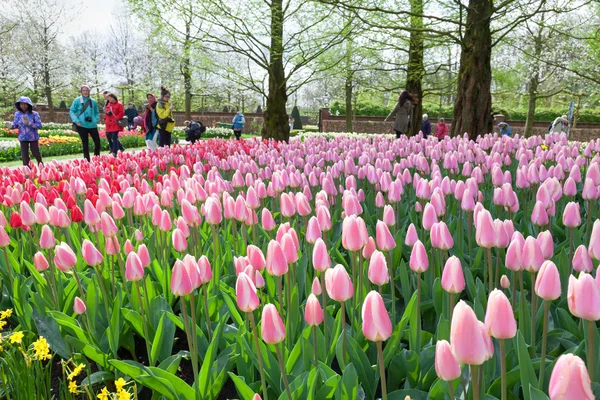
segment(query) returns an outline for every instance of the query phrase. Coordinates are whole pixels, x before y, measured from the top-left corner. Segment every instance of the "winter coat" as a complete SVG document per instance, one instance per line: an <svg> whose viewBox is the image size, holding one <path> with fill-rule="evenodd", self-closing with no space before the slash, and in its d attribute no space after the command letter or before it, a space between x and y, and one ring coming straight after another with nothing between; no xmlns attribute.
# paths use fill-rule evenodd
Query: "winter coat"
<svg viewBox="0 0 600 400"><path fill-rule="evenodd" d="M423 120L421 130L423 134L423 137L426 138L431 134L431 124L429 120Z"/></svg>
<svg viewBox="0 0 600 400"><path fill-rule="evenodd" d="M394 130L403 133L407 133L409 128L410 117L412 113L413 104L408 100L401 107L399 102L398 102L392 112L387 116L386 120L390 118L395 116L395 119L393 127Z"/></svg>
<svg viewBox="0 0 600 400"><path fill-rule="evenodd" d="M70 116L73 123L76 124L80 123L82 127L90 129L97 128L98 123L99 119L99 111L97 102L89 97L79 96L73 102L70 108ZM88 100L88 98L91 102L84 112L82 114L81 111ZM85 121L86 117L88 117L92 120L89 121Z"/></svg>
<svg viewBox="0 0 600 400"><path fill-rule="evenodd" d="M39 140L38 129L42 128L42 125L40 117L38 113L33 111L33 105L30 99L27 97L22 96L15 104L17 110L14 115L14 119L10 129L18 129L18 137L19 141L35 141ZM30 109L24 113L19 109L19 103L27 103ZM23 116L27 116L28 121L27 125L23 120Z"/></svg>
<svg viewBox="0 0 600 400"><path fill-rule="evenodd" d="M239 130L240 132L243 128L245 123L245 119L242 113L240 112L238 112L235 116L232 121L233 125L233 130L237 131Z"/></svg>
<svg viewBox="0 0 600 400"><path fill-rule="evenodd" d="M119 132L123 130L123 129L118 123L119 120L124 117L124 107L121 102L117 101L116 103L110 103L106 105L105 110L104 118L106 126L106 132ZM110 110L111 114L107 115Z"/></svg>
<svg viewBox="0 0 600 400"><path fill-rule="evenodd" d="M138 116L138 112L137 111L135 108L127 108L125 111L125 115L127 116L129 123L132 123L135 117Z"/></svg>
<svg viewBox="0 0 600 400"><path fill-rule="evenodd" d="M436 127L436 130L435 135L438 139L442 139L447 135L448 131L448 126L444 123L438 123Z"/></svg>
<svg viewBox="0 0 600 400"><path fill-rule="evenodd" d="M503 125L500 129L500 134L503 136L512 136L512 128L508 125Z"/></svg>
<svg viewBox="0 0 600 400"><path fill-rule="evenodd" d="M561 117L557 117L553 122L551 132L558 132L556 133L566 132L566 130L568 126L568 120L565 119Z"/></svg>
<svg viewBox="0 0 600 400"><path fill-rule="evenodd" d="M170 110L170 104L162 100L158 100L156 107L157 120L168 120L173 122L167 122L165 132L172 132L175 126L174 118L173 117L172 110Z"/></svg>

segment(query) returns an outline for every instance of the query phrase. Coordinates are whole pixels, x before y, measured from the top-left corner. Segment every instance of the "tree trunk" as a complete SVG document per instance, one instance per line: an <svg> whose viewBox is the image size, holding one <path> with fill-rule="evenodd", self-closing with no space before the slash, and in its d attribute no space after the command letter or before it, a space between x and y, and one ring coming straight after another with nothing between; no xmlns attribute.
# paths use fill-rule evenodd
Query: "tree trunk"
<svg viewBox="0 0 600 400"><path fill-rule="evenodd" d="M490 90L492 77L491 70L491 39L490 20L493 10L492 0L469 0L468 10L464 37L461 48L461 56L457 89L457 95L454 105L452 135L461 135L466 132L473 141L477 136L485 134L491 124L491 94Z"/></svg>
<svg viewBox="0 0 600 400"><path fill-rule="evenodd" d="M424 65L423 58L424 44L423 33L419 30L423 29L423 0L411 0L411 28L414 29L410 32L409 57L407 69L407 75L406 90L412 94L416 95L418 98L417 104L413 107L413 111L410 119L411 123L410 131L406 133L409 136L413 136L418 134L421 128L422 104L422 99L423 95L422 88L422 81L424 73Z"/></svg>
<svg viewBox="0 0 600 400"><path fill-rule="evenodd" d="M269 75L269 81L268 94L266 104L266 108L263 114L264 120L262 135L262 139L274 139L278 141L289 141L289 119L286 111L287 93L285 74L283 63L283 15L282 0L273 0L271 4L271 37Z"/></svg>
<svg viewBox="0 0 600 400"><path fill-rule="evenodd" d="M350 39L346 39L346 53L345 60L346 68L345 91L345 107L346 111L345 115L346 119L346 132L353 132L352 105L353 86L352 57L353 48L352 47L352 43Z"/></svg>
<svg viewBox="0 0 600 400"><path fill-rule="evenodd" d="M192 77L190 65L191 61L190 59L191 49L191 21L187 20L185 25L186 27L186 33L184 43L184 54L182 59L182 63L181 70L183 77L184 81L185 101L185 120L191 120L191 112L192 90Z"/></svg>
<svg viewBox="0 0 600 400"><path fill-rule="evenodd" d="M528 93L529 97L528 104L528 108L526 122L524 133L525 137L531 136L533 132L533 124L535 120L536 103L537 97L537 92L539 84L539 74L536 69L536 71L530 79L530 81Z"/></svg>
<svg viewBox="0 0 600 400"><path fill-rule="evenodd" d="M50 67L48 54L49 50L46 46L43 61L43 70L44 94L47 100L49 114L48 114L50 122L55 122L55 112L53 104L52 85L50 73Z"/></svg>

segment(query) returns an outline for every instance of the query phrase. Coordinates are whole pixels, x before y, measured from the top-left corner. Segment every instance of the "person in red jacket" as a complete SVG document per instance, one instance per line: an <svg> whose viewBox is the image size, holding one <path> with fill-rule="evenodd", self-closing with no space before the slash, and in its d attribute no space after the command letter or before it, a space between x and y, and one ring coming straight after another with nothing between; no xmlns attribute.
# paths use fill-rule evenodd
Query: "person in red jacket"
<svg viewBox="0 0 600 400"><path fill-rule="evenodd" d="M447 135L448 131L448 127L445 122L445 118L439 118L436 128L435 136L439 139L441 140L442 139Z"/></svg>
<svg viewBox="0 0 600 400"><path fill-rule="evenodd" d="M106 135L109 145L111 153L116 157L119 150L124 150L118 139L118 134L124 129L118 124L119 120L123 118L125 114L123 104L120 102L115 94L110 93L106 96L108 102L105 107L105 113Z"/></svg>

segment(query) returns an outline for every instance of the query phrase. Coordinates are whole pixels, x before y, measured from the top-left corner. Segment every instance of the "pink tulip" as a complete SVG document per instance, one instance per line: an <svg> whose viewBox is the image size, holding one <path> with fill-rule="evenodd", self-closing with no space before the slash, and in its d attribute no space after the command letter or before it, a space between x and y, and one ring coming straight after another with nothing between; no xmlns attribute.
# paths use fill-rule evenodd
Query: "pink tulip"
<svg viewBox="0 0 600 400"><path fill-rule="evenodd" d="M366 240L363 242L360 225L356 216L352 215L351 216L344 218L342 226L342 244L345 249L351 251L357 251L361 249L366 244Z"/></svg>
<svg viewBox="0 0 600 400"><path fill-rule="evenodd" d="M444 250L448 250L453 247L454 241L452 236L445 222L441 221L441 222L434 224L431 229L430 235L431 239L431 243L434 248Z"/></svg>
<svg viewBox="0 0 600 400"><path fill-rule="evenodd" d="M204 213L206 222L211 225L216 225L221 223L223 218L222 213L221 207L217 199L209 196L203 206Z"/></svg>
<svg viewBox="0 0 600 400"><path fill-rule="evenodd" d="M124 252L126 255L130 254L130 253L135 251L134 247L130 240L128 239L127 239L124 245Z"/></svg>
<svg viewBox="0 0 600 400"><path fill-rule="evenodd" d="M261 319L261 336L264 342L270 344L277 344L285 340L286 332L285 326L275 306L269 303L264 306Z"/></svg>
<svg viewBox="0 0 600 400"><path fill-rule="evenodd" d="M429 265L427 253L425 247L421 241L417 240L412 249L410 257L409 266L414 272L421 273L425 272L428 269Z"/></svg>
<svg viewBox="0 0 600 400"><path fill-rule="evenodd" d="M495 224L492 219L491 215L488 210L483 210L477 215L476 222L476 242L480 247L488 249L496 246L497 238L497 233L495 228Z"/></svg>
<svg viewBox="0 0 600 400"><path fill-rule="evenodd" d="M396 243L394 238L389 230L388 226L382 221L378 220L376 226L376 241L378 249L382 251L390 251L396 247Z"/></svg>
<svg viewBox="0 0 600 400"><path fill-rule="evenodd" d="M263 208L262 210L261 217L261 225L265 231L271 231L275 228L276 224L274 219L271 213L267 208Z"/></svg>
<svg viewBox="0 0 600 400"><path fill-rule="evenodd" d="M370 259L368 270L368 278L373 285L381 286L389 282L389 278L388 269L386 260L384 254L376 250L372 255Z"/></svg>
<svg viewBox="0 0 600 400"><path fill-rule="evenodd" d="M493 345L490 337L483 323L477 320L475 313L462 299L454 308L451 326L450 339L452 350L457 362L472 365L480 365L493 355Z"/></svg>
<svg viewBox="0 0 600 400"><path fill-rule="evenodd" d="M591 201L596 200L598 197L597 189L596 186L591 179L587 178L586 178L584 182L584 185L582 191L582 197L584 200Z"/></svg>
<svg viewBox="0 0 600 400"><path fill-rule="evenodd" d="M172 240L173 248L178 252L183 252L187 250L188 246L187 240L184 234L180 229L176 228L172 233Z"/></svg>
<svg viewBox="0 0 600 400"><path fill-rule="evenodd" d="M449 293L455 294L459 293L463 291L465 287L465 281L461 263L459 259L455 256L451 256L447 261L444 267L442 274L441 285L444 290Z"/></svg>
<svg viewBox="0 0 600 400"><path fill-rule="evenodd" d="M561 285L559 272L555 264L551 261L545 261L538 272L535 284L535 293L541 298L548 301L553 301L560 297L561 291Z"/></svg>
<svg viewBox="0 0 600 400"><path fill-rule="evenodd" d="M311 244L315 244L316 240L322 237L322 235L318 220L316 216L312 216L309 220L307 225L306 232L306 241Z"/></svg>
<svg viewBox="0 0 600 400"><path fill-rule="evenodd" d="M139 257L136 252L132 252L127 255L126 264L125 277L128 281L135 282L142 280L144 277L144 268L141 261Z"/></svg>
<svg viewBox="0 0 600 400"><path fill-rule="evenodd" d="M522 259L522 246L520 240L512 240L507 250L505 258L505 265L507 269L514 271L518 271L522 270L523 266Z"/></svg>
<svg viewBox="0 0 600 400"><path fill-rule="evenodd" d="M509 339L515 336L517 328L512 308L510 302L504 293L498 289L494 289L490 294L488 300L485 318L485 325L490 335L498 339Z"/></svg>
<svg viewBox="0 0 600 400"><path fill-rule="evenodd" d="M49 264L46 258L43 253L38 251L34 255L33 260L33 264L36 271L41 272L45 271L49 266Z"/></svg>
<svg viewBox="0 0 600 400"><path fill-rule="evenodd" d="M367 295L363 303L362 310L362 332L366 339L376 342L387 340L392 334L392 324L384 304L383 299L379 293L375 291L371 291Z"/></svg>
<svg viewBox="0 0 600 400"><path fill-rule="evenodd" d="M255 270L260 270L264 269L266 265L266 261L263 253L261 249L253 245L248 245L246 250L248 259L251 264Z"/></svg>
<svg viewBox="0 0 600 400"><path fill-rule="evenodd" d="M522 258L522 265L524 270L531 272L537 272L540 268L544 260L544 256L537 240L533 237L529 236L525 241L525 244L523 245Z"/></svg>
<svg viewBox="0 0 600 400"><path fill-rule="evenodd" d="M331 219L330 214L328 208L324 206L321 206L317 208L317 217L319 224L320 227L323 232L325 232L329 231L332 227Z"/></svg>
<svg viewBox="0 0 600 400"><path fill-rule="evenodd" d="M311 291L315 296L317 296L321 295L322 292L322 288L319 280L318 277L315 277L312 284Z"/></svg>
<svg viewBox="0 0 600 400"><path fill-rule="evenodd" d="M241 195L238 195L237 199L236 197L235 203L234 218L239 222L244 222L247 220L248 216L248 209L246 203L244 199Z"/></svg>
<svg viewBox="0 0 600 400"><path fill-rule="evenodd" d="M168 211L163 209L158 227L161 231L166 232L170 231L172 228L172 220L170 215Z"/></svg>
<svg viewBox="0 0 600 400"><path fill-rule="evenodd" d="M435 369L437 374L440 379L448 382L457 379L461 374L461 369L452 352L450 344L445 340L441 340L436 343L435 356Z"/></svg>
<svg viewBox="0 0 600 400"><path fill-rule="evenodd" d="M588 248L588 251L591 258L596 260L600 260L600 220L598 219L594 221L592 231Z"/></svg>
<svg viewBox="0 0 600 400"><path fill-rule="evenodd" d="M423 212L422 222L424 230L430 231L433 224L438 222L436 211L434 207L431 203L426 203Z"/></svg>
<svg viewBox="0 0 600 400"><path fill-rule="evenodd" d="M190 271L181 260L176 260L172 272L172 276L171 280L170 289L173 295L181 297L190 294L194 290L192 276L190 275Z"/></svg>
<svg viewBox="0 0 600 400"><path fill-rule="evenodd" d="M74 300L73 306L73 310L75 314L80 315L84 314L86 311L86 306L83 300L80 298L76 296Z"/></svg>
<svg viewBox="0 0 600 400"><path fill-rule="evenodd" d="M408 228L407 231L405 239L405 244L410 247L413 247L416 242L419 241L418 235L415 226L411 223Z"/></svg>
<svg viewBox="0 0 600 400"><path fill-rule="evenodd" d="M338 264L335 268L327 270L325 276L325 285L328 296L335 301L342 302L346 301L354 296L354 288L350 277L344 267Z"/></svg>
<svg viewBox="0 0 600 400"><path fill-rule="evenodd" d="M282 216L288 218L292 217L295 213L296 212L295 207L295 200L293 196L294 195L290 195L287 193L282 193L280 197L280 208Z"/></svg>
<svg viewBox="0 0 600 400"><path fill-rule="evenodd" d="M591 273L594 268L593 262L590 256L586 247L582 244L583 245L578 246L574 253L572 262L574 270L578 272L584 272Z"/></svg>
<svg viewBox="0 0 600 400"><path fill-rule="evenodd" d="M76 265L77 261L77 257L71 248L66 243L62 242L56 246L54 251L55 253L54 262L58 269L64 272L68 272Z"/></svg>
<svg viewBox="0 0 600 400"><path fill-rule="evenodd" d="M531 216L531 220L534 225L541 226L547 225L549 221L549 218L546 207L541 201L537 201L533 209Z"/></svg>
<svg viewBox="0 0 600 400"><path fill-rule="evenodd" d="M7 247L10 243L10 238L7 233L4 227L2 226L0 226L0 247Z"/></svg>
<svg viewBox="0 0 600 400"><path fill-rule="evenodd" d="M563 225L567 227L572 228L578 227L581 223L581 219L579 203L574 202L570 202L564 207L563 218Z"/></svg>
<svg viewBox="0 0 600 400"><path fill-rule="evenodd" d="M304 316L305 322L310 326L317 326L322 323L324 318L324 314L318 299L315 294L311 293L308 298L306 304Z"/></svg>
<svg viewBox="0 0 600 400"><path fill-rule="evenodd" d="M141 244L138 248L137 253L138 257L139 257L143 267L145 268L149 266L151 263L150 256L147 248L145 244Z"/></svg>
<svg viewBox="0 0 600 400"><path fill-rule="evenodd" d="M290 233L286 233L282 238L281 242L281 246L288 264L292 264L299 260L298 254L298 250Z"/></svg>
<svg viewBox="0 0 600 400"><path fill-rule="evenodd" d="M543 231L538 234L537 241L539 245L545 260L551 259L554 253L554 246L552 234L548 231Z"/></svg>
<svg viewBox="0 0 600 400"><path fill-rule="evenodd" d="M589 376L588 371L582 359L575 355L571 354L563 354L558 359L555 364L550 380L548 393L551 400L594 400L595 398L591 388L591 380Z"/></svg>
<svg viewBox="0 0 600 400"><path fill-rule="evenodd" d="M288 265L286 257L284 252L280 244L276 240L271 240L268 246L266 260L266 265L267 273L272 276L281 276L288 272Z"/></svg>
<svg viewBox="0 0 600 400"><path fill-rule="evenodd" d="M52 248L56 245L56 241L53 233L51 228L47 225L43 225L40 236L40 247L47 250Z"/></svg>
<svg viewBox="0 0 600 400"><path fill-rule="evenodd" d="M590 321L596 321L600 319L600 289L594 280L592 276L583 272L579 274L579 278L575 278L572 274L569 278L567 299L570 312L575 316Z"/></svg>
<svg viewBox="0 0 600 400"><path fill-rule="evenodd" d="M246 273L242 272L238 275L235 287L237 305L240 310L244 312L251 312L255 310L259 305L259 301L258 297L256 293L256 288L254 283L250 277Z"/></svg>
<svg viewBox="0 0 600 400"><path fill-rule="evenodd" d="M101 220L100 216L95 208L89 199L86 199L84 203L84 219L85 223L89 226L94 226L98 224Z"/></svg>
<svg viewBox="0 0 600 400"><path fill-rule="evenodd" d="M257 393L252 397L252 399L250 400L262 400L261 396Z"/></svg>
<svg viewBox="0 0 600 400"><path fill-rule="evenodd" d="M134 237L137 242L142 242L144 239L143 233L138 229L136 229L134 233Z"/></svg>
<svg viewBox="0 0 600 400"><path fill-rule="evenodd" d="M362 254L365 259L370 259L373 253L376 249L376 246L375 241L371 235L368 239L367 243L363 249Z"/></svg>
<svg viewBox="0 0 600 400"><path fill-rule="evenodd" d="M29 204L24 201L23 200L20 204L20 212L22 223L23 225L28 227L33 226L36 222L36 217L34 212L29 205Z"/></svg>
<svg viewBox="0 0 600 400"><path fill-rule="evenodd" d="M383 217L383 221L386 225L390 226L394 226L396 222L396 218L394 210L390 205L386 205L384 208Z"/></svg>
<svg viewBox="0 0 600 400"><path fill-rule="evenodd" d="M201 285L207 283L212 280L212 270L211 265L208 259L204 254L199 259L197 264L198 266L199 284Z"/></svg>
<svg viewBox="0 0 600 400"><path fill-rule="evenodd" d="M510 282L509 278L505 275L502 275L501 280L500 278L500 283L502 288L507 289L510 287Z"/></svg>
<svg viewBox="0 0 600 400"><path fill-rule="evenodd" d="M97 266L101 264L103 260L103 256L97 249L92 242L87 239L85 239L82 244L82 256L83 258L89 266L93 267Z"/></svg>
<svg viewBox="0 0 600 400"><path fill-rule="evenodd" d="M313 254L312 259L313 263L313 267L318 271L324 272L331 267L331 260L329 256L327 248L324 241L319 238L315 243L313 250Z"/></svg>

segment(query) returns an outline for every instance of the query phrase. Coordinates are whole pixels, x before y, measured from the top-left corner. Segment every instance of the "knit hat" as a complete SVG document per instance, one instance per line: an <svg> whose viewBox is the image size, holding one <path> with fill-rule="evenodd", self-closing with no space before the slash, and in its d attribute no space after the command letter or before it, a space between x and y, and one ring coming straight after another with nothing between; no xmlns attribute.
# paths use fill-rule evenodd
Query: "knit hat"
<svg viewBox="0 0 600 400"><path fill-rule="evenodd" d="M81 85L80 88L80 92L84 91L82 90L84 89L88 89L86 90L90 91L90 87L86 85Z"/></svg>

